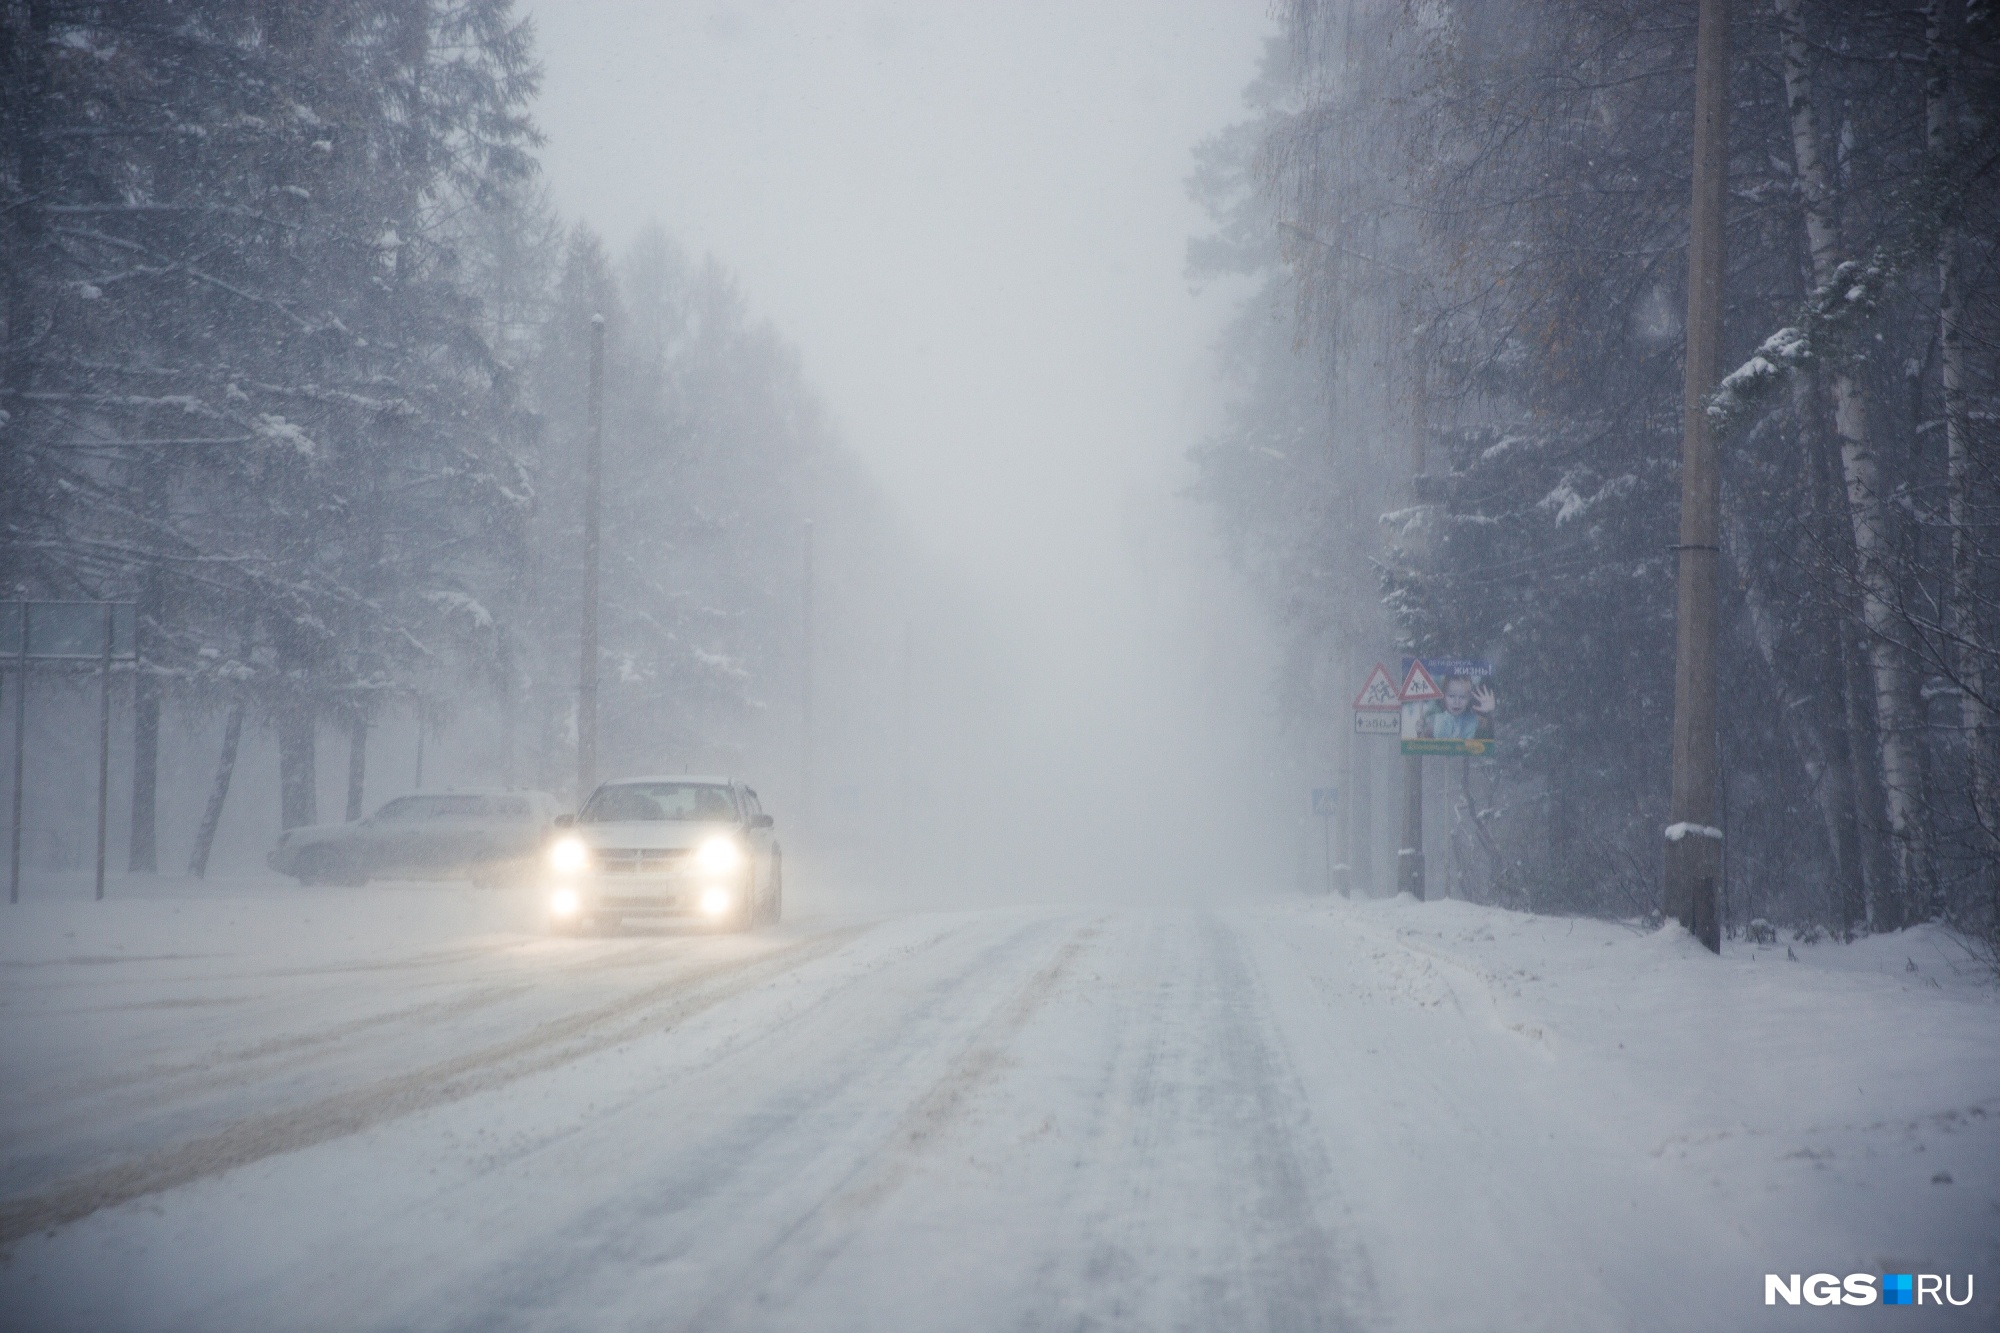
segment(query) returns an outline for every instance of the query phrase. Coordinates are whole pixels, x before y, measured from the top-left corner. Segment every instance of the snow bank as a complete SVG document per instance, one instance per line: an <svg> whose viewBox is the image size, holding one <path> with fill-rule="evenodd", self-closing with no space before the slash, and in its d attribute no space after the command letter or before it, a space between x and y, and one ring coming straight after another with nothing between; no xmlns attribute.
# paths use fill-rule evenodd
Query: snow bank
<svg viewBox="0 0 2000 1333"><path fill-rule="evenodd" d="M259 958L274 964L342 956L367 956L425 941L465 943L492 933L533 930L540 919L523 895L475 889L463 882L386 882L359 889L299 886L289 879L271 875L195 880L175 877L119 876L109 879L106 902L93 902L89 875L43 875L29 886L22 902L9 908L0 935L0 966L86 961L116 962L155 958L228 955Z"/></svg>
<svg viewBox="0 0 2000 1333"><path fill-rule="evenodd" d="M1422 1140L1403 1153L1357 1154L1357 1161L1383 1163L1379 1194L1433 1232L1371 1247L1378 1260L1415 1248L1424 1258L1400 1278L1416 1297L1410 1327L1585 1327L1589 1322L1535 1316L1532 1299L1508 1314L1467 1319L1486 1291L1515 1292L1521 1265L1561 1268L1566 1246L1630 1313L1625 1327L1758 1327L1781 1314L1762 1308L1762 1273L1953 1272L1979 1274L1981 1300L1945 1318L1994 1328L2000 1284L2000 996L1990 975L1947 933L1930 925L1849 944L1729 941L1715 958L1677 924L1653 931L1597 920L1542 917L1453 902L1418 903L1406 897L1300 908L1302 950L1351 935L1368 951L1376 976L1362 991L1372 1074L1398 1091L1370 1114L1402 1122L1396 1133ZM1437 1219L1498 1211L1551 1248L1474 1233L1463 1240L1467 1260L1450 1276L1422 1269L1445 1243ZM1425 1108L1411 1087L1479 1100L1445 1115ZM1507 1084L1524 1059L1533 1061L1539 1096L1515 1097ZM1814 1326L1879 1315L1863 1310L1815 1311ZM1460 1015L1490 1036L1467 1039ZM1427 1187L1458 1198L1412 1199ZM1657 1300L1657 1318L1636 1313Z"/></svg>

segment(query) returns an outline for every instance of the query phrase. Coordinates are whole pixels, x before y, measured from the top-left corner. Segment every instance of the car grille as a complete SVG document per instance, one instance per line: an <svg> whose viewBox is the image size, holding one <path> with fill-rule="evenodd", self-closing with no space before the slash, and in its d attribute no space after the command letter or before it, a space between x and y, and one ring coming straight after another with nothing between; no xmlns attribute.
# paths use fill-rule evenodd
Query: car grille
<svg viewBox="0 0 2000 1333"><path fill-rule="evenodd" d="M596 863L601 872L607 874L657 875L669 873L678 869L685 863L688 853L686 848L647 848L643 849L600 849L595 854Z"/></svg>

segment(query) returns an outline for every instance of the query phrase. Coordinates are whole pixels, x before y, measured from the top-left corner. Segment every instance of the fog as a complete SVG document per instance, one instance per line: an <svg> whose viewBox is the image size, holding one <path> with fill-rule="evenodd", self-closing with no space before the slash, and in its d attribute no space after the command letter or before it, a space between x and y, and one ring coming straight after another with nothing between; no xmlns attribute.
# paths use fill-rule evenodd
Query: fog
<svg viewBox="0 0 2000 1333"><path fill-rule="evenodd" d="M2000 1213L2000 262L2000 30L1974 0L1272 0L129 0L0 5L0 707L12 865L0 956L0 1328L151 1329L1704 1329L1778 1326L1789 1305L1937 1304L1947 1326L1991 1328Z"/></svg>
<svg viewBox="0 0 2000 1333"><path fill-rule="evenodd" d="M961 581L979 612L991 658L977 664L920 653L913 689L1000 714L1003 743L966 764L943 763L954 790L941 792L968 857L911 889L919 895L1198 896L1266 889L1289 874L1295 792L1275 784L1268 755L1270 648L1208 535L1208 517L1179 495L1191 478L1185 455L1217 418L1212 342L1241 294L1226 283L1192 286L1185 272L1187 240L1210 224L1186 191L1194 144L1242 115L1241 92L1274 25L1257 6L1231 3L1046 5L566 3L535 8L546 82L535 114L549 138L541 159L558 207L604 232L614 250L650 221L737 271L749 302L794 342L843 439L865 462L924 553ZM971 670L1003 697L963 698L946 677Z"/></svg>

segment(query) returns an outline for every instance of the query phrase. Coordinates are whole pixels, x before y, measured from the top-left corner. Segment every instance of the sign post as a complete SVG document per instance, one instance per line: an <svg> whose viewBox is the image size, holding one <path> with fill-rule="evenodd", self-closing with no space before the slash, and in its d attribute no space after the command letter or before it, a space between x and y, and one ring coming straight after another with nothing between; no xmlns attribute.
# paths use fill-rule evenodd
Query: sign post
<svg viewBox="0 0 2000 1333"><path fill-rule="evenodd" d="M1423 819L1423 771L1420 752L1412 753L1407 742L1413 709L1419 717L1426 702L1441 695L1420 661L1405 659L1404 679L1399 692L1400 706L1399 736L1405 738L1401 747L1405 771L1402 845L1398 853L1398 888L1420 902L1427 900L1427 873Z"/></svg>
<svg viewBox="0 0 2000 1333"><path fill-rule="evenodd" d="M1422 901L1426 896L1422 817L1422 756L1432 755L1484 756L1492 752L1497 699L1492 682L1493 668L1491 661L1457 658L1405 658L1401 687L1389 687L1386 669L1379 665L1355 703L1357 731L1398 735L1405 766L1404 846L1399 849L1398 887ZM1365 722L1364 705L1379 710L1380 722Z"/></svg>
<svg viewBox="0 0 2000 1333"><path fill-rule="evenodd" d="M1337 789L1333 787L1319 787L1312 790L1312 806L1314 814L1322 818L1325 853L1326 891L1329 897L1334 893L1334 875L1333 871L1331 825L1338 808Z"/></svg>
<svg viewBox="0 0 2000 1333"><path fill-rule="evenodd" d="M1383 663L1377 662L1353 702L1355 731L1360 735L1395 737L1400 735L1401 690ZM1407 886L1410 851L1399 848L1397 873L1399 886ZM1406 761L1406 807L1410 775ZM1405 841L1408 842L1409 822L1406 808Z"/></svg>
<svg viewBox="0 0 2000 1333"><path fill-rule="evenodd" d="M1357 734L1397 736L1405 763L1403 844L1398 853L1398 886L1421 901L1426 897L1423 838L1421 757L1429 755L1487 756L1496 744L1494 726L1497 703L1491 661L1460 658L1411 658L1404 659L1400 686L1381 663L1376 664L1353 703Z"/></svg>

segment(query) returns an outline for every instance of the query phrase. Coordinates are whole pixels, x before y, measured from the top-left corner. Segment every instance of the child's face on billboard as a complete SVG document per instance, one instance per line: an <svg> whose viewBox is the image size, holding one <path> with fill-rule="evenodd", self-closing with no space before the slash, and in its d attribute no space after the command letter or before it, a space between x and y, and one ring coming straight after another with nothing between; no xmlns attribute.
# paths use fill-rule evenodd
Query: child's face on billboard
<svg viewBox="0 0 2000 1333"><path fill-rule="evenodd" d="M1444 703L1446 710L1453 715L1462 715L1470 706L1473 690L1472 680L1465 678L1453 678L1446 683Z"/></svg>

